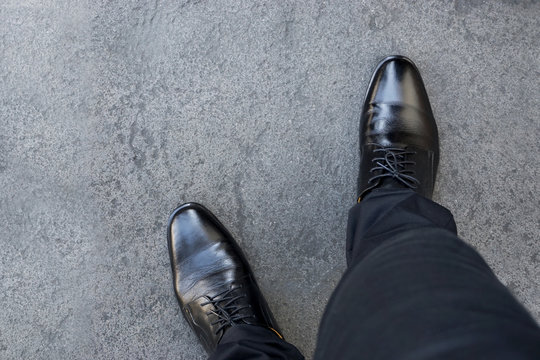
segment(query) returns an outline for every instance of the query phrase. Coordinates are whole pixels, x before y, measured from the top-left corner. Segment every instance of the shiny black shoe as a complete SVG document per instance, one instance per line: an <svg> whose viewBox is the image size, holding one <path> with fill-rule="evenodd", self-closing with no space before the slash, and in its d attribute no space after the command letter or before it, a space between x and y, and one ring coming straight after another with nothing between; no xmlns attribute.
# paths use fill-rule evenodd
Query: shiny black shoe
<svg viewBox="0 0 540 360"><path fill-rule="evenodd" d="M377 66L368 88L360 122L360 166L358 184L359 201L373 189L381 187L409 188L428 198L432 197L439 158L439 144L437 127L423 82L418 70L412 61L402 56L389 56Z"/></svg>
<svg viewBox="0 0 540 360"><path fill-rule="evenodd" d="M241 250L231 235L213 214L200 204L187 203L174 210L169 220L168 229L168 244L175 292L185 318L200 340L207 352L212 353L226 331L233 326L244 324L262 326L271 329L281 338L277 325L258 287L248 264Z"/></svg>

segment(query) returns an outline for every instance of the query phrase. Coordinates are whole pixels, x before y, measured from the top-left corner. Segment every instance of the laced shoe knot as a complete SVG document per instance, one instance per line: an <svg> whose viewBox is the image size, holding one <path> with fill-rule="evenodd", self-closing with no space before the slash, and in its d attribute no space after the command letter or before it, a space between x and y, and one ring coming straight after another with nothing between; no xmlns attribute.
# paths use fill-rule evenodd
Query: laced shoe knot
<svg viewBox="0 0 540 360"><path fill-rule="evenodd" d="M211 304L214 307L210 311L205 314L208 316L214 315L218 318L210 324L215 325L219 325L215 332L216 336L221 331L223 331L227 328L235 324L248 324L246 319L255 317L251 314L246 314L241 312L241 311L252 307L248 304L238 304L238 300L247 297L244 293L237 291L242 288L242 285L236 286L231 285L229 289L222 292L212 297L208 296L203 296L208 300L200 305L203 306Z"/></svg>
<svg viewBox="0 0 540 360"><path fill-rule="evenodd" d="M374 164L369 173L374 173L375 175L368 180L368 183L377 183L380 179L389 178L394 179L404 186L415 190L421 182L415 177L415 171L410 168L417 164L414 160L409 160L410 155L415 155L416 151L409 151L403 148L395 147L385 147L379 144L372 144L377 146L378 148L372 151L377 155L371 160Z"/></svg>

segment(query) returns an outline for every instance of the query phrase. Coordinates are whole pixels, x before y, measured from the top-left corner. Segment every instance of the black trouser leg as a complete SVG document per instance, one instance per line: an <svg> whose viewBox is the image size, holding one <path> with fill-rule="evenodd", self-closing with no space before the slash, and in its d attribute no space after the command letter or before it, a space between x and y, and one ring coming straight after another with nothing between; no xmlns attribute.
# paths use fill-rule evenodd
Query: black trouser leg
<svg viewBox="0 0 540 360"><path fill-rule="evenodd" d="M540 359L540 328L526 311L497 279L478 253L458 238L452 215L447 209L409 190L378 189L350 210L347 245L348 268L326 309L319 332L315 359L408 359Z"/></svg>
<svg viewBox="0 0 540 360"><path fill-rule="evenodd" d="M292 345L288 343L271 330L263 327L248 325L239 325L228 329L218 346L214 354L208 360L234 360L239 359L246 360L255 359L259 360L282 359L300 360L304 358L300 352Z"/></svg>

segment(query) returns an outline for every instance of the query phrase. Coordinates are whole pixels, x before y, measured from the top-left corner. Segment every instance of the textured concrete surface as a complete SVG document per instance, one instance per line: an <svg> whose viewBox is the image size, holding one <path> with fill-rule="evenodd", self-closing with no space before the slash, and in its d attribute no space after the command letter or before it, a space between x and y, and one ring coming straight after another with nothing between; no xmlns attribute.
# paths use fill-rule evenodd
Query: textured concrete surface
<svg viewBox="0 0 540 360"><path fill-rule="evenodd" d="M344 247L346 215L355 198L358 116L367 83L377 61L394 52L410 56L421 69L441 131L442 157L435 199L454 211L461 236L481 252L499 276L534 315L540 320L539 164L540 58L540 4L536 1L273 1L1 0L0 11L0 357L6 359L204 359L203 351L180 316L172 290L165 235L168 213L184 201L199 201L210 207L232 231L245 250L286 337L311 358L322 311L345 266Z"/></svg>

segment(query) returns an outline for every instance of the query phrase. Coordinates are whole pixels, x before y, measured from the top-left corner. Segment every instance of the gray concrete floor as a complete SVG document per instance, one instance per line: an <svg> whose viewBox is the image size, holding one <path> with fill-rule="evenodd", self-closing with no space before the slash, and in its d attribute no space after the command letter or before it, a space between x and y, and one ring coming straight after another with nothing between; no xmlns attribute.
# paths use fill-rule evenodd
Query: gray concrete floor
<svg viewBox="0 0 540 360"><path fill-rule="evenodd" d="M355 201L358 154L358 116L368 80L377 62L387 54L408 54L421 69L440 129L442 157L435 198L454 212L461 236L482 253L499 277L540 320L539 140L540 8L538 1L273 1L1 0L0 15L0 359L205 359L201 348L181 317L173 293L165 238L167 217L174 207L189 200L205 203L227 224L248 255L261 286L286 336L310 358L314 348L318 323L327 300L345 268L344 241L347 210Z"/></svg>

